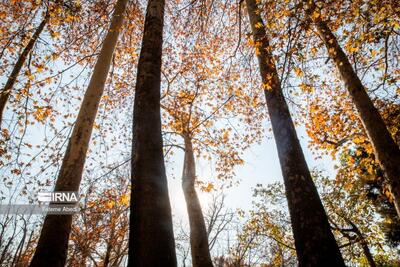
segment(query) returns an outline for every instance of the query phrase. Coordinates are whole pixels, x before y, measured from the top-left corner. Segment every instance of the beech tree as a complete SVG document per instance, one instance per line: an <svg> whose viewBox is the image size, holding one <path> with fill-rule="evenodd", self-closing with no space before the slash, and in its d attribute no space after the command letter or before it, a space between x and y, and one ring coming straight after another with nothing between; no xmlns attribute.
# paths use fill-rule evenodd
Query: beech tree
<svg viewBox="0 0 400 267"><path fill-rule="evenodd" d="M167 180L165 170L161 129L160 100L162 47L163 41L164 8L165 4L164 0L148 0L142 43L138 66L134 103L132 153L132 180L131 203L128 266L177 266L170 203L169 201Z"/></svg>
<svg viewBox="0 0 400 267"><path fill-rule="evenodd" d="M116 5L111 24L94 69L88 88L86 92L72 133L56 183L54 191L78 191L81 180L84 165L92 130L98 107L104 88L105 81L109 70L112 57L118 38L119 33L123 23L124 13L128 0L119 0ZM66 262L69 235L71 231L72 215L47 215L44 221L41 233L34 256L33 257L30 266L41 266L45 265L58 266L63 266Z"/></svg>
<svg viewBox="0 0 400 267"><path fill-rule="evenodd" d="M253 35L255 45L256 53L258 59L263 88L275 138L280 162L285 184L297 254L300 266L316 265L340 266L344 266L343 260L333 235L324 209L315 186L313 182L304 157L286 102L283 95L271 48L268 41L268 36L257 5L254 0L246 0L246 4Z"/></svg>
<svg viewBox="0 0 400 267"><path fill-rule="evenodd" d="M400 241L398 233L399 225L399 220L393 202L393 198L389 189L388 183L375 157L372 146L355 111L352 107L350 99L343 101L343 91L335 90L322 100L317 98L310 103L310 111L309 120L306 124L308 134L311 139L311 146L318 148L320 152L325 151L331 155L333 159L338 159L340 162L337 167L336 180L343 182L346 190L358 190L360 195L364 195L368 201L372 201L377 213L385 219L381 222L380 227L385 234L389 243L395 244ZM375 103L379 110L387 126L398 144L400 139L398 128L399 120L399 105L390 101L376 100Z"/></svg>
<svg viewBox="0 0 400 267"><path fill-rule="evenodd" d="M183 161L182 180L181 184L185 199L190 231L190 247L192 266L213 266L210 250L209 235L200 201L198 195L198 190L209 193L215 189L220 184L236 184L234 168L244 163L240 156L250 145L261 139L262 131L262 117L252 113L258 107L251 103L258 101L243 93L248 86L232 79L239 75L240 71L237 63L222 64L225 60L229 35L216 38L214 32L220 30L218 25L220 17L201 16L206 8L208 14L217 12L213 6L205 4L199 11L194 6L190 6L187 11L180 11L178 16L171 18L173 22L170 26L171 35L176 35L180 38L193 41L181 43L177 46L174 39L166 43L164 48L167 52L163 74L165 81L161 106L163 110L164 125L163 125L166 154L174 153L173 148L178 148L184 151ZM203 177L198 177L198 167L203 161L212 163L214 181L205 183ZM247 128L241 132L234 130L238 128ZM209 27L203 27L206 22ZM191 24L192 20L197 23ZM222 29L226 31L232 29Z"/></svg>
<svg viewBox="0 0 400 267"><path fill-rule="evenodd" d="M335 36L327 24L323 19L319 10L314 1L309 1L304 3L306 12L314 24L328 51L329 55L333 60L351 97L352 101L356 107L360 118L373 147L375 155L390 184L390 190L393 196L396 209L400 217L400 150L387 128L378 110L376 109L360 79L354 70L347 56L339 44Z"/></svg>

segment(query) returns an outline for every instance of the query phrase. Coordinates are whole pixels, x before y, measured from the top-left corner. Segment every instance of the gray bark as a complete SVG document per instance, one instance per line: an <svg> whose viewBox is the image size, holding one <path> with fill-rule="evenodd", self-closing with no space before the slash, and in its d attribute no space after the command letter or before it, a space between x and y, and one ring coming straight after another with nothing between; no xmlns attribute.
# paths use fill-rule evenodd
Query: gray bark
<svg viewBox="0 0 400 267"><path fill-rule="evenodd" d="M258 58L261 77L265 88L265 97L275 139L284 182L295 242L295 244L299 266L344 266L344 262L335 239L331 231L327 216L310 173L304 157L286 101L283 95L280 82L265 27L255 0L246 0L247 8L255 43L259 43L257 59ZM262 28L257 26L262 24Z"/></svg>
<svg viewBox="0 0 400 267"><path fill-rule="evenodd" d="M91 135L100 100L103 93L105 84L111 61L122 25L125 11L128 0L118 0L116 4L110 27L104 41L97 61L94 68L93 73L83 99L79 113L63 159L62 165L55 186L55 191L78 191L80 184L84 165ZM45 266L60 267L65 265L67 254L69 236L71 231L72 215L47 215L45 218L39 240L32 260L30 264L31 267L41 267Z"/></svg>

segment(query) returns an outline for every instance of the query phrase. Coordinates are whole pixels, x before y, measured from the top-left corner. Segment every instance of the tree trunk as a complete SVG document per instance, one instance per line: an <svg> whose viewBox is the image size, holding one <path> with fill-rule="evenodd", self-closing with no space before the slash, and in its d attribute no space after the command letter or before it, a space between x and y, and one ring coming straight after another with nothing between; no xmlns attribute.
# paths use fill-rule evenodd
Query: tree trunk
<svg viewBox="0 0 400 267"><path fill-rule="evenodd" d="M260 15L260 11L257 6L255 0L246 0L247 8L252 29L255 43L260 44L257 48L257 54L265 95L266 101L271 121L273 133L276 141L277 149L285 186L297 254L299 266L345 266L337 244L331 231L327 217L316 188L309 171L302 151L288 107L283 95L280 82L263 22Z"/></svg>
<svg viewBox="0 0 400 267"><path fill-rule="evenodd" d="M397 214L400 218L400 149L392 137L383 120L379 112L375 107L361 81L350 63L348 58L340 46L336 38L325 21L323 21L319 15L312 15L316 10L315 2L309 2L306 11L308 15L316 25L317 30L337 68L356 108L365 130L374 149L374 153L389 183Z"/></svg>
<svg viewBox="0 0 400 267"><path fill-rule="evenodd" d="M27 57L35 45L37 40L44 29L50 17L48 10L43 19L38 27L30 39L28 43L20 55L5 85L0 93L0 129L2 122L3 114L9 97L19 74L22 68L26 61Z"/></svg>
<svg viewBox="0 0 400 267"><path fill-rule="evenodd" d="M375 262L372 254L369 248L368 243L361 231L359 229L349 218L342 216L345 220L346 222L350 224L354 232L358 237L360 241L363 252L370 266L371 267L375 267L377 266Z"/></svg>
<svg viewBox="0 0 400 267"><path fill-rule="evenodd" d="M54 191L78 191L81 179L86 156L94 122L101 97L102 96L113 53L117 42L119 33L122 26L124 14L128 0L119 0L116 4L110 27L108 32L104 41L89 84L84 96L78 116L71 136L65 154L55 187ZM71 229L72 215L46 215L41 233L34 256L30 265L32 267L52 266L53 267L64 266L67 255L68 241Z"/></svg>
<svg viewBox="0 0 400 267"><path fill-rule="evenodd" d="M148 0L141 51L139 59L134 103L132 157L132 179L130 225L128 266L142 267L159 266L169 267L177 265L170 203L168 193L168 187L164 163L163 146L161 131L160 100L161 71L164 13L165 0Z"/></svg>
<svg viewBox="0 0 400 267"><path fill-rule="evenodd" d="M185 198L189 218L190 230L190 239L192 262L193 267L211 267L213 266L209 249L208 236L202 211L201 207L195 188L196 170L191 138L188 136L184 136L185 149L184 164L183 169L182 182L182 186Z"/></svg>
<svg viewBox="0 0 400 267"><path fill-rule="evenodd" d="M112 226L109 238L108 237L108 242L107 244L105 257L103 263L103 267L108 267L110 263L111 251L113 248L115 226L113 223Z"/></svg>
<svg viewBox="0 0 400 267"><path fill-rule="evenodd" d="M375 267L377 266L373 258L373 256L368 246L368 244L365 240L363 236L361 240L361 244L363 251L364 255L365 255L370 266L371 267Z"/></svg>

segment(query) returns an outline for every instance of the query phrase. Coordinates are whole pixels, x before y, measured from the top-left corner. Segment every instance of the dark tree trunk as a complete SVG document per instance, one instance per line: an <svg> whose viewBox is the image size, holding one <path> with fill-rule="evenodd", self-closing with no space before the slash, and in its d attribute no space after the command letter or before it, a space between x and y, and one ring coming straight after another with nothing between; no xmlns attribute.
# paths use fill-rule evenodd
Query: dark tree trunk
<svg viewBox="0 0 400 267"><path fill-rule="evenodd" d="M306 163L294 126L288 107L283 95L271 49L262 19L261 20L260 11L257 6L255 0L246 0L249 17L253 33L254 41L260 44L258 48L258 58L261 76L265 92L266 101L276 142L278 153L285 186L298 260L300 266L345 266L337 244L333 235L324 209Z"/></svg>
<svg viewBox="0 0 400 267"><path fill-rule="evenodd" d="M375 262L372 254L369 248L368 244L364 238L365 237L361 236L361 244L363 251L364 255L365 255L370 266L371 267L375 267L377 266Z"/></svg>
<svg viewBox="0 0 400 267"><path fill-rule="evenodd" d="M315 2L309 2L306 8L306 12L315 24L319 34L329 52L329 55L333 60L342 78L354 104L358 112L358 115L361 120L374 149L374 153L389 183L391 192L394 199L394 204L398 215L400 218L400 149L392 137L383 120L379 112L375 107L361 81L350 63L348 58L340 46L336 38L325 21L322 20L320 16L311 16L316 9Z"/></svg>
<svg viewBox="0 0 400 267"><path fill-rule="evenodd" d="M3 115L9 97L13 89L14 85L21 70L26 61L29 54L32 50L37 40L44 29L50 17L48 12L46 12L45 16L25 47L19 57L5 85L0 93L0 128L2 123Z"/></svg>
<svg viewBox="0 0 400 267"><path fill-rule="evenodd" d="M363 252L370 266L371 267L375 267L377 266L375 262L372 254L369 248L368 243L364 236L357 226L349 219L346 217L342 216L346 221L346 222L350 224L354 233L356 234L360 241Z"/></svg>
<svg viewBox="0 0 400 267"><path fill-rule="evenodd" d="M115 9L109 30L104 41L88 87L85 93L77 119L71 136L65 154L55 187L54 191L78 191L80 184L87 151L94 123L100 100L104 90L104 86L109 69L112 57L118 38L128 0L119 0L116 4ZM53 267L64 266L67 257L68 241L71 229L72 215L47 215L45 219L39 240L30 267L36 267L51 266Z"/></svg>
<svg viewBox="0 0 400 267"><path fill-rule="evenodd" d="M191 137L185 135L184 139L185 147L184 165L182 179L182 186L186 203L190 227L190 239L192 262L193 267L211 267L213 266L209 249L208 236L202 211L201 207L195 188L196 171L194 155L192 145Z"/></svg>
<svg viewBox="0 0 400 267"><path fill-rule="evenodd" d="M146 13L143 39L139 61L135 93L133 121L132 165L132 180L131 201L128 266L143 267L158 266L168 267L177 265L170 203L168 193L168 187L165 169L163 151L163 144L161 132L160 99L162 46L163 40L164 0L149 0Z"/></svg>

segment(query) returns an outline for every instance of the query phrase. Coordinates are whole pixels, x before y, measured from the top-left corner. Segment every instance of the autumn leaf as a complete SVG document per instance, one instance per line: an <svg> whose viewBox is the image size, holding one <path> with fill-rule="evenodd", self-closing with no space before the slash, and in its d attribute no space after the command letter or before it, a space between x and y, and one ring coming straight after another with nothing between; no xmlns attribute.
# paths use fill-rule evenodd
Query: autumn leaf
<svg viewBox="0 0 400 267"><path fill-rule="evenodd" d="M296 67L295 66L294 71L297 77L302 77L303 76L303 72L300 68Z"/></svg>
<svg viewBox="0 0 400 267"><path fill-rule="evenodd" d="M203 186L202 185L201 190L208 193L212 191L214 188L214 184L212 183L208 183L207 186Z"/></svg>
<svg viewBox="0 0 400 267"><path fill-rule="evenodd" d="M261 22L257 22L255 25L256 28L258 29L263 28L263 24Z"/></svg>
<svg viewBox="0 0 400 267"><path fill-rule="evenodd" d="M47 117L51 115L52 111L52 108L48 106L44 107L36 107L36 109L33 115L36 120L40 122L44 121Z"/></svg>

